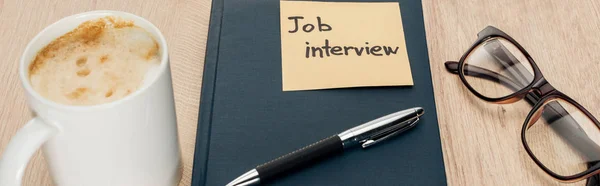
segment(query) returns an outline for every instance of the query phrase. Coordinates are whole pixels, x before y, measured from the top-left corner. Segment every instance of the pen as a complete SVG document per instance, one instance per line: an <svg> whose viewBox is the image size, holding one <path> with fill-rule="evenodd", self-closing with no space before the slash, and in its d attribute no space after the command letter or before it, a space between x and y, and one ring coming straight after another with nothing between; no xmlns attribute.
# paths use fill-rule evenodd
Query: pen
<svg viewBox="0 0 600 186"><path fill-rule="evenodd" d="M225 186L242 186L255 185L265 181L274 179L278 176L301 167L318 161L327 157L341 153L346 149L354 147L360 144L362 148L366 148L389 138L397 135L415 126L421 116L425 113L421 106L409 109L403 110L376 119L352 128L338 134L322 140L280 157L264 164L260 165L240 176Z"/></svg>

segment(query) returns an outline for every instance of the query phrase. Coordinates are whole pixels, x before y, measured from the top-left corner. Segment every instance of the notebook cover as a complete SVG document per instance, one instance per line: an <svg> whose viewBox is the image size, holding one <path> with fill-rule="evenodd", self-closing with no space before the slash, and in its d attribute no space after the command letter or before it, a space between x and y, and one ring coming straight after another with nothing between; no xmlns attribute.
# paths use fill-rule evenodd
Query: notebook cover
<svg viewBox="0 0 600 186"><path fill-rule="evenodd" d="M346 185L445 185L446 181L429 64L421 4L419 0L399 0L408 53L415 86L352 88L286 92L282 92L279 8L279 0L213 0L205 61L192 181L193 186L214 186L223 185L256 166L319 140L375 118L403 109L420 106L424 108L425 114L416 127L395 138L367 149L356 148L267 184L272 185Z"/></svg>

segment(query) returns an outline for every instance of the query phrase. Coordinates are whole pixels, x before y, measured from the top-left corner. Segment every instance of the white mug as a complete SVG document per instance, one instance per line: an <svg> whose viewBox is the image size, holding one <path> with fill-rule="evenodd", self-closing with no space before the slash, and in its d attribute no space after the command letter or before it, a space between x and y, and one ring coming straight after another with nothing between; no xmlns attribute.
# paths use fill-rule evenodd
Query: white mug
<svg viewBox="0 0 600 186"><path fill-rule="evenodd" d="M174 100L166 39L153 24L142 18L129 13L113 11L92 11L66 17L47 27L31 40L27 46L20 60L19 75L26 94L28 105L35 115L11 140L0 158L0 186L19 186L27 164L34 153L41 146L55 184L61 186L175 186L181 178L181 154L178 141ZM155 38L160 48L161 63L153 78L147 78L143 86L129 96L113 102L89 106L72 106L59 104L44 98L33 90L28 77L28 67L40 49L55 39L74 29L83 22L106 16L114 16L133 21L135 25L145 29Z"/></svg>

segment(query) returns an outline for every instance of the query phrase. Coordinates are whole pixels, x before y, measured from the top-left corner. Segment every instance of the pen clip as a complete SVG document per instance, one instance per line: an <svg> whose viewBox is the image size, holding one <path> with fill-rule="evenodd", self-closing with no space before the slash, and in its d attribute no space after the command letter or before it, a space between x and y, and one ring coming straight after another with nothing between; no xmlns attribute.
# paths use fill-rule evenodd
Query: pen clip
<svg viewBox="0 0 600 186"><path fill-rule="evenodd" d="M391 137L393 137L415 126L418 121L419 121L419 117L407 121L393 126L386 130L379 132L364 140L360 142L362 147L362 148L366 148L385 140Z"/></svg>

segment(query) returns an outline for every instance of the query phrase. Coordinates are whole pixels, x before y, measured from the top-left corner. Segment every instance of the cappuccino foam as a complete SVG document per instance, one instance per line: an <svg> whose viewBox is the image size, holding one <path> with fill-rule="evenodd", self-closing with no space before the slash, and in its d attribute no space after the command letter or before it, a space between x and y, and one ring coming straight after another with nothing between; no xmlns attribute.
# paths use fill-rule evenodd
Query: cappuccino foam
<svg viewBox="0 0 600 186"><path fill-rule="evenodd" d="M93 105L111 102L123 98L139 89L147 78L147 74L156 70L160 64L159 45L151 35L144 29L136 26L132 22L113 17L106 17L95 20L84 22L75 29L53 41L41 50L29 67L29 76L32 87L38 93L49 100L68 105Z"/></svg>

